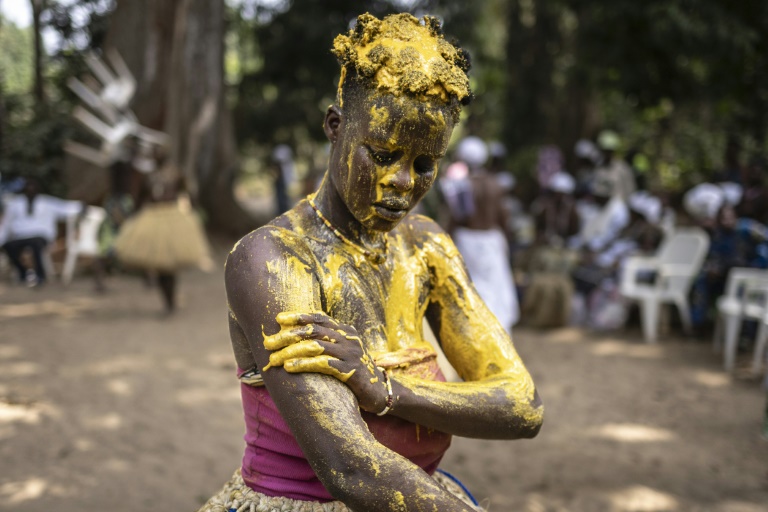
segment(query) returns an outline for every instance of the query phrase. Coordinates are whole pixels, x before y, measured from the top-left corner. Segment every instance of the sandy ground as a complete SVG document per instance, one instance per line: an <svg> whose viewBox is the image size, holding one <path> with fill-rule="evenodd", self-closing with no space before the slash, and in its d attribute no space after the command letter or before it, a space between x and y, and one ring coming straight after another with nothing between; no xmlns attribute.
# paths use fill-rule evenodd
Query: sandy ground
<svg viewBox="0 0 768 512"><path fill-rule="evenodd" d="M0 510L53 511L109 510L113 512L193 510L239 466L243 432L238 388L228 342L222 276L219 270L209 275L191 271L181 279L181 312L169 319L159 318L160 297L135 277L112 278L107 295L93 295L91 281L81 276L67 289L55 283L39 291L0 284ZM492 511L710 511L747 512L768 511L768 442L758 437L766 397L756 381L736 380L721 372L720 359L707 344L672 338L654 346L644 345L635 331L605 337L574 329L545 332L517 329L514 339L536 380L547 408L545 425L539 437L533 441L498 442L455 439L442 467L460 477Z"/></svg>

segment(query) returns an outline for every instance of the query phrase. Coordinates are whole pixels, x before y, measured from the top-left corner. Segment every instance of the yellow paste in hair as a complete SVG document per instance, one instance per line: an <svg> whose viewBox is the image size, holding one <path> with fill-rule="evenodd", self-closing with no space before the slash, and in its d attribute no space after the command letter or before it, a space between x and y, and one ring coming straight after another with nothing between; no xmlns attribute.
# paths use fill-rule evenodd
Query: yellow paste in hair
<svg viewBox="0 0 768 512"><path fill-rule="evenodd" d="M367 13L358 17L357 26L346 35L337 36L333 44L333 52L342 63L342 70L351 65L362 76L370 79L379 91L396 96L407 94L421 99L438 98L445 103L451 97L461 100L470 95L469 80L465 72L466 58L455 47L444 39L437 29L435 18L423 17L423 23L408 13L387 16L382 21Z"/></svg>

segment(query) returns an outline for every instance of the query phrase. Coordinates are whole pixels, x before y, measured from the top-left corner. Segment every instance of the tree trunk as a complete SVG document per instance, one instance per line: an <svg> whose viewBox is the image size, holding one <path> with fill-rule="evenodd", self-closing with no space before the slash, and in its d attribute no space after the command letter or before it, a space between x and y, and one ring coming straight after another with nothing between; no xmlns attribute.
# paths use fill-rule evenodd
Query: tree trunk
<svg viewBox="0 0 768 512"><path fill-rule="evenodd" d="M125 60L137 80L137 91L132 107L142 125L166 132L171 138L170 159L182 173L191 198L205 210L212 228L241 236L258 225L236 202L233 193L233 186L238 166L231 115L224 103L225 88L223 64L225 27L224 0L119 0L112 21L105 45L115 47Z"/></svg>
<svg viewBox="0 0 768 512"><path fill-rule="evenodd" d="M558 24L560 6L544 2L522 2L518 0L510 2L508 13L508 37L505 50L507 58L507 81L505 103L507 114L504 119L503 134L504 141L508 149L513 152L531 145L554 142L556 135L554 126L557 118L552 111L554 103L554 88L552 82L554 62L552 47L560 44L560 36Z"/></svg>
<svg viewBox="0 0 768 512"><path fill-rule="evenodd" d="M45 0L31 0L33 26L34 46L34 84L33 93L38 107L45 105L44 79L43 74L43 50L41 30L41 15L45 8Z"/></svg>

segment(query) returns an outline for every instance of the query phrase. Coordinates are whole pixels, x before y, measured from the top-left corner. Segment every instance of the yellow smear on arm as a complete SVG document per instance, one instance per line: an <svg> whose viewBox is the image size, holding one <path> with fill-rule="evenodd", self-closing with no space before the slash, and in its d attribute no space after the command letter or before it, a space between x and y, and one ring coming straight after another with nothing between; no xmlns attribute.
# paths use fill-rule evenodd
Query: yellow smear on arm
<svg viewBox="0 0 768 512"><path fill-rule="evenodd" d="M509 336L472 287L454 245L447 235L437 233L425 246L425 250L435 256L429 258L433 284L430 299L440 304L440 328L439 337L446 356L465 381L459 385L455 383L430 383L430 388L446 390L446 407L449 396L459 400L453 404L458 407L471 407L476 400L484 395L490 399L492 395L502 391L513 405L515 414L525 422L540 423L544 407L534 407L535 391L533 380L516 351Z"/></svg>

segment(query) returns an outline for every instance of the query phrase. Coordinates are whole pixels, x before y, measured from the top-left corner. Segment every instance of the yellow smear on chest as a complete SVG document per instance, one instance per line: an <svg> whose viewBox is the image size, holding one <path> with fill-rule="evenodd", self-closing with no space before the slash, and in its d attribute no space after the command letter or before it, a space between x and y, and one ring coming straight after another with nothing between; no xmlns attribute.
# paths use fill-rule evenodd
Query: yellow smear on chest
<svg viewBox="0 0 768 512"><path fill-rule="evenodd" d="M423 319L428 304L426 300L419 304L421 292L421 281L418 277L426 271L419 263L418 256L408 258L404 257L395 262L392 268L389 290L386 297L382 297L385 305L385 319L388 348L392 351L414 346L414 341L422 345L427 345L422 333ZM392 252L399 254L407 254L402 237L393 237Z"/></svg>

